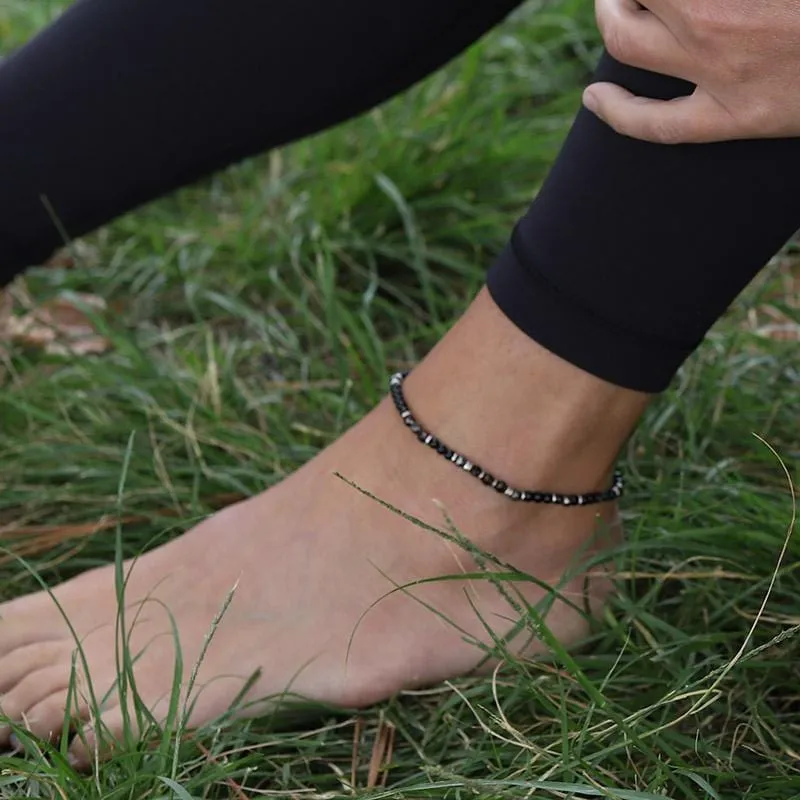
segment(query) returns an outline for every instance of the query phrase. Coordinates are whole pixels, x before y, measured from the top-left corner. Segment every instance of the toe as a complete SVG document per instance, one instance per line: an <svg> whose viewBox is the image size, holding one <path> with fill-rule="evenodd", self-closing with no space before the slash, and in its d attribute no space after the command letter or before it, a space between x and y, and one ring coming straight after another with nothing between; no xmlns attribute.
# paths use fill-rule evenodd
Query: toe
<svg viewBox="0 0 800 800"><path fill-rule="evenodd" d="M41 615L18 614L14 616L0 617L0 658L4 657L13 651L25 646L45 641L57 639L63 637L64 625L58 621L52 621L44 622Z"/></svg>
<svg viewBox="0 0 800 800"><path fill-rule="evenodd" d="M24 724L27 717L33 708L51 695L68 689L70 682L70 664L53 666L35 671L20 681L11 692L4 695L0 701L0 712L8 721L18 724ZM8 725L0 725L0 745L6 745L12 732Z"/></svg>
<svg viewBox="0 0 800 800"><path fill-rule="evenodd" d="M0 694L7 694L21 681L27 676L34 672L60 663L69 662L72 648L69 642L54 640L25 645L11 651L0 659Z"/></svg>
<svg viewBox="0 0 800 800"><path fill-rule="evenodd" d="M56 741L62 734L67 719L69 728L74 728L79 724L85 722L89 717L89 707L86 701L75 693L70 694L68 690L61 690L50 695L36 704L25 714L24 727L40 740L49 741Z"/></svg>
<svg viewBox="0 0 800 800"><path fill-rule="evenodd" d="M87 770L95 763L109 758L124 740L125 720L121 707L117 706L104 711L99 720L89 725L85 726L75 734L69 748L69 761L76 769ZM135 724L135 715L128 723Z"/></svg>

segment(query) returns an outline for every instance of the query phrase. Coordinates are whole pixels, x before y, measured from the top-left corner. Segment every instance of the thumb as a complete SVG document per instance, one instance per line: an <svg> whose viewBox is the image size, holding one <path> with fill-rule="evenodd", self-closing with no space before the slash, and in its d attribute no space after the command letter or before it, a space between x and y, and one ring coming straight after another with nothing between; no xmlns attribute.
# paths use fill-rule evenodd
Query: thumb
<svg viewBox="0 0 800 800"><path fill-rule="evenodd" d="M620 134L645 141L662 144L695 144L744 138L744 132L737 130L736 123L727 110L705 91L698 88L691 96L665 101L637 96L619 86L609 83L597 83L589 86L584 92L583 101L585 106Z"/></svg>

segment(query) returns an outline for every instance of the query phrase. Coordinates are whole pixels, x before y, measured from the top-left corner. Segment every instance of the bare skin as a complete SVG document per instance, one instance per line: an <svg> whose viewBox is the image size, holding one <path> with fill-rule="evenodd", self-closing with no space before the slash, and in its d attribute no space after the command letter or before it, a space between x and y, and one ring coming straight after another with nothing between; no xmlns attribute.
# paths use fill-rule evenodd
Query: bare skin
<svg viewBox="0 0 800 800"><path fill-rule="evenodd" d="M385 401L333 445L277 487L211 517L185 535L130 564L126 600L132 654L143 653L134 666L138 693L158 720L166 716L176 653L167 608L176 622L183 652L185 685L225 599L234 593L199 669L190 724L196 728L224 713L256 671L260 674L245 697L247 715L262 714L268 705L256 701L288 691L309 699L349 707L369 705L403 689L427 685L471 672L485 657L476 642L490 644L486 623L501 637L510 631L519 615L488 580L447 581L395 591L412 581L475 571L474 561L463 549L389 511L335 476L336 471L381 499L434 526L443 527L442 503L464 535L484 550L551 585L582 608L600 609L612 585L601 571L588 577L576 568L577 560L619 540L616 507L562 508L512 503L420 445L402 424L389 401ZM483 291L468 312L407 380L406 397L422 423L450 444L514 485L573 493L606 488L620 447L650 398L606 384L539 348L509 323ZM75 642L48 594L40 593L0 605L0 702L4 714L44 738L60 734ZM96 696L101 697L116 683L116 599L113 567L104 567L65 583L54 591L82 642ZM572 645L586 635L589 624L584 614L560 601L548 612L547 625L562 642ZM85 696L76 710L86 723L85 737L72 740L71 753L78 765L88 766L94 758L96 720L91 720ZM111 690L101 724L120 738L124 721L117 692ZM534 656L545 648L524 634L511 643L510 650ZM530 583L514 585L534 605L546 597L547 590ZM11 730L0 728L0 743L7 742Z"/></svg>

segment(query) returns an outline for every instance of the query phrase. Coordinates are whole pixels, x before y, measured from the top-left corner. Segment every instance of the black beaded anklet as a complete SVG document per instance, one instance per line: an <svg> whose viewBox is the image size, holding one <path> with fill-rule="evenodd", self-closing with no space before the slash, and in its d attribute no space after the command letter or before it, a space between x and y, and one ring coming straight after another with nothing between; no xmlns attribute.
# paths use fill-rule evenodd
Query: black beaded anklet
<svg viewBox="0 0 800 800"><path fill-rule="evenodd" d="M575 495L568 495L550 492L518 490L497 479L478 465L450 448L434 436L423 429L413 416L406 402L402 387L408 373L395 373L390 380L390 392L396 408L407 427L416 435L419 440L465 471L482 481L486 485L514 501L530 502L568 506L584 506L613 501L621 497L624 489L624 481L621 472L615 471L612 485L607 491Z"/></svg>

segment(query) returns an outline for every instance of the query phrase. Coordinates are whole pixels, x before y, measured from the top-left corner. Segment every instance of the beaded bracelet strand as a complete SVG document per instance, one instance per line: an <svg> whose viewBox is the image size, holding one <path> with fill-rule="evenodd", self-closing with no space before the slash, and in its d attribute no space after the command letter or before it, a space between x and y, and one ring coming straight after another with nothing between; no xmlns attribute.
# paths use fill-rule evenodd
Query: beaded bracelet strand
<svg viewBox="0 0 800 800"><path fill-rule="evenodd" d="M582 494L562 494L558 493L515 489L497 478L474 462L451 448L421 426L410 411L403 392L403 384L409 372L393 374L390 380L390 391L394 404L404 423L419 441L433 449L458 467L469 473L489 487L513 501L528 502L569 506L585 506L614 501L622 496L624 489L624 480L620 470L614 473L612 486L605 491Z"/></svg>

